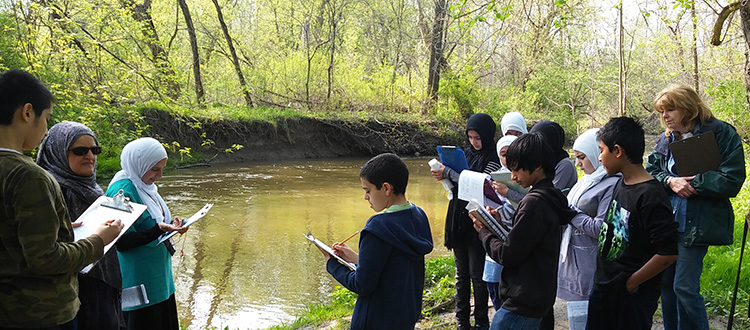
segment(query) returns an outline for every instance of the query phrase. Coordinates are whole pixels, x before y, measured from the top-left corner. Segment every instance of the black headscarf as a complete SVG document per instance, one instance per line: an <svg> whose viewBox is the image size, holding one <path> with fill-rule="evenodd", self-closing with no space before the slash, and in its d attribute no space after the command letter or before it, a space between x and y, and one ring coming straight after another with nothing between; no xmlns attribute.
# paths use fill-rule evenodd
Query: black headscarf
<svg viewBox="0 0 750 330"><path fill-rule="evenodd" d="M82 176L75 173L70 169L68 158L68 151L75 141L83 135L89 135L93 137L96 144L98 145L98 141L92 131L86 126L77 122L65 121L54 125L50 130L40 145L36 160L37 164L53 175L61 187L73 192L79 197L77 200L86 205L70 205L76 203L76 201L66 201L69 208L79 209L82 206L84 210L100 196L104 195L104 193L96 181L96 172L89 176ZM75 220L80 213L71 219Z"/></svg>
<svg viewBox="0 0 750 330"><path fill-rule="evenodd" d="M500 165L500 161L496 151L496 147L494 138L496 130L496 125L492 117L484 113L476 113L470 117L467 123L466 130L467 138L469 130L475 130L480 136L482 143L482 150L475 150L471 144L465 153L470 170L479 172L483 172L487 164L492 161Z"/></svg>
<svg viewBox="0 0 750 330"><path fill-rule="evenodd" d="M563 148L565 140L565 134L563 128L558 123L548 120L544 120L536 124L531 128L530 132L538 132L542 134L552 150L555 158L556 163L565 158L569 158L569 155Z"/></svg>

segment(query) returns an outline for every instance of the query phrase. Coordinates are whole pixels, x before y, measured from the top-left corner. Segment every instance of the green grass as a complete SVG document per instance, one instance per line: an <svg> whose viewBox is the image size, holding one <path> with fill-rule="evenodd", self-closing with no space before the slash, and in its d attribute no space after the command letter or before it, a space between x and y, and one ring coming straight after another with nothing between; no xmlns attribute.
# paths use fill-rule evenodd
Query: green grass
<svg viewBox="0 0 750 330"><path fill-rule="evenodd" d="M318 326L332 320L336 320L352 314L356 298L356 294L344 288L338 287L331 295L332 299L329 303L323 304L314 304L306 308L305 310L296 320L289 324L284 324L268 328L271 330L275 330L298 329L305 326ZM349 326L348 322L338 322L333 329L347 329Z"/></svg>
<svg viewBox="0 0 750 330"><path fill-rule="evenodd" d="M701 277L701 292L705 299L706 306L709 316L728 316L730 311L732 295L736 279L739 259L741 250L742 235L745 217L750 205L750 180L746 180L738 196L732 199L735 215L734 244L730 246L714 246L710 247L704 261L703 273ZM738 295L735 311L735 327L742 329L750 329L750 322L747 317L748 313L748 302L750 286L750 270L747 266L749 256L746 252L743 258L743 269L741 273ZM747 145L744 153L748 155ZM746 155L746 165L750 165L748 161ZM746 166L746 170L750 168Z"/></svg>
<svg viewBox="0 0 750 330"><path fill-rule="evenodd" d="M357 295L345 288L337 287L336 291L331 294L331 302L324 304L314 304L308 307L291 323L267 328L271 330L285 330L298 329L308 326L318 326L334 320L341 321L333 325L333 329L347 329L349 324L346 320L339 320L344 317L352 314ZM433 307L452 298L455 293L454 282L455 267L452 257L439 257L426 260L424 297L423 304L423 315L428 316L428 311Z"/></svg>

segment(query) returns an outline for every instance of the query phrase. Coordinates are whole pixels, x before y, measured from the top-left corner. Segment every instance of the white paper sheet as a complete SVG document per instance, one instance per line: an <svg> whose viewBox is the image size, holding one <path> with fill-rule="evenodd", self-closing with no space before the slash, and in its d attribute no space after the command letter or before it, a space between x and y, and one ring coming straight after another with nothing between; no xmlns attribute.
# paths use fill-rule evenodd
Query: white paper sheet
<svg viewBox="0 0 750 330"><path fill-rule="evenodd" d="M476 172L468 170L465 170L460 173L458 188L458 198L465 201L471 201L473 198L482 203L485 201L484 194L484 181L490 178L490 176L484 173Z"/></svg>
<svg viewBox="0 0 750 330"><path fill-rule="evenodd" d="M112 197L100 196L74 223L82 223L82 225L73 229L75 241L86 238L95 233L99 226L109 220L116 219L120 219L123 225L123 229L114 241L104 247L104 253L105 255L116 242L138 218L146 209L146 205L139 204L132 202L127 203L131 208L131 212L127 212L100 205L106 201L112 201ZM93 267L94 262L83 269L81 272L86 273Z"/></svg>

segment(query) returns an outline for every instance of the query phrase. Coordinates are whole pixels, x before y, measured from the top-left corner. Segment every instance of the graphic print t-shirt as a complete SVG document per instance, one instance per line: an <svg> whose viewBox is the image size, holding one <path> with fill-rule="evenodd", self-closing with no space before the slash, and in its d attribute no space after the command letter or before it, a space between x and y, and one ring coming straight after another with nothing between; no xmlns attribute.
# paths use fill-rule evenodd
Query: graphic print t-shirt
<svg viewBox="0 0 750 330"><path fill-rule="evenodd" d="M642 267L654 254L667 255L677 255L677 224L673 218L670 202L666 193L660 183L653 179L633 185L627 185L621 180L617 185L605 219L602 225L599 237L599 251L597 261L597 269L595 275L595 285L598 291L613 291L624 290L628 277ZM660 274L640 285L639 290L660 290Z"/></svg>

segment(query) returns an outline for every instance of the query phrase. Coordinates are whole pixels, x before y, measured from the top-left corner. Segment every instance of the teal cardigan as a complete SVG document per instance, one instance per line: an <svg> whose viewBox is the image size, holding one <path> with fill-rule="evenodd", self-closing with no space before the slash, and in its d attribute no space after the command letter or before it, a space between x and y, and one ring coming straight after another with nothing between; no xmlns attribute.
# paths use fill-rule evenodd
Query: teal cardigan
<svg viewBox="0 0 750 330"><path fill-rule="evenodd" d="M171 256L163 244L158 244L156 239L147 244L122 252L118 251L124 289L141 284L145 285L147 296L150 303L129 309L122 309L126 312L154 305L167 300L175 291L172 269ZM135 203L143 203L133 183L127 178L113 183L107 188L106 195L111 197L122 188L125 196ZM145 211L126 232L121 239L127 239L127 234L137 232L145 231L157 225L156 221L152 218L148 211Z"/></svg>
<svg viewBox="0 0 750 330"><path fill-rule="evenodd" d="M699 128L698 134L710 131L714 132L722 158L718 170L701 173L697 174L690 184L697 191L697 195L689 198L687 202L687 214L686 225L683 242L684 246L729 245L733 243L734 214L730 198L735 197L741 189L745 179L745 166L743 146L740 138L732 126L718 119L714 119ZM667 178L672 175L668 172L669 148L670 138L662 134L657 141L654 151L647 158L646 169L649 173L662 183L669 194L674 194L666 184Z"/></svg>

